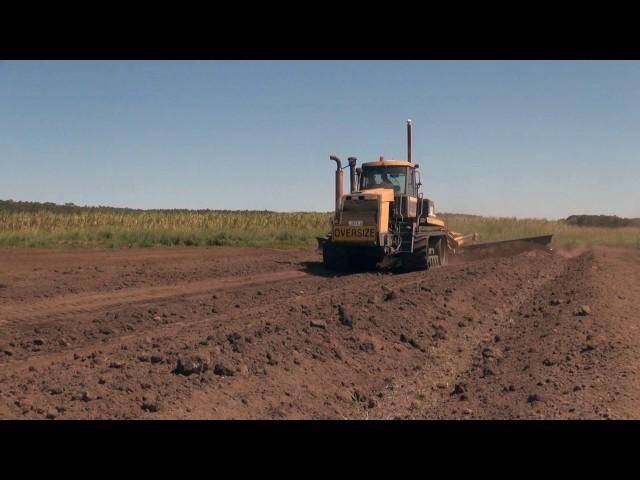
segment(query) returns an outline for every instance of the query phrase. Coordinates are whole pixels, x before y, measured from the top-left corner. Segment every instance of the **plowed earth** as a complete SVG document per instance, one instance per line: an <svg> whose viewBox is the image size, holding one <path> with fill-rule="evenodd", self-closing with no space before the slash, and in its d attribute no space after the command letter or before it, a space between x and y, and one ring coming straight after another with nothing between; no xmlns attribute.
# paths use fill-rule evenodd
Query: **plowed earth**
<svg viewBox="0 0 640 480"><path fill-rule="evenodd" d="M220 248L159 248L97 251L0 250L0 418L36 419L189 418L438 418L640 418L640 252L600 248L581 251L532 251L510 256L478 259L418 273L369 272L338 275L324 270L315 251Z"/></svg>

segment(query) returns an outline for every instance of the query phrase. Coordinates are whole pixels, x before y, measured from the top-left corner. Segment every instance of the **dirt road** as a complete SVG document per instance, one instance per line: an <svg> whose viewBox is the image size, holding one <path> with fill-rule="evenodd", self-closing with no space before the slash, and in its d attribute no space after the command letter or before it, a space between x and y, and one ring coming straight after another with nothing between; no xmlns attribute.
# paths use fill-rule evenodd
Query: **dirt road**
<svg viewBox="0 0 640 480"><path fill-rule="evenodd" d="M640 418L640 251L599 248L577 252L529 252L510 257L484 259L424 272L333 275L322 268L314 251L218 248L159 248L94 251L2 250L0 254L0 418L508 418Z"/></svg>

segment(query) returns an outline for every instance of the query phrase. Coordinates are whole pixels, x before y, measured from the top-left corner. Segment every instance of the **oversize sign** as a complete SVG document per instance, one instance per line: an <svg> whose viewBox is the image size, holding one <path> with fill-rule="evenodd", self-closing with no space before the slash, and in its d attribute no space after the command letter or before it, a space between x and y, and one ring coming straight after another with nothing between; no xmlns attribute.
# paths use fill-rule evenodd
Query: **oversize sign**
<svg viewBox="0 0 640 480"><path fill-rule="evenodd" d="M333 232L333 240L339 242L341 241L346 242L371 242L375 243L376 237L376 226L370 226L356 227L348 226L335 226Z"/></svg>

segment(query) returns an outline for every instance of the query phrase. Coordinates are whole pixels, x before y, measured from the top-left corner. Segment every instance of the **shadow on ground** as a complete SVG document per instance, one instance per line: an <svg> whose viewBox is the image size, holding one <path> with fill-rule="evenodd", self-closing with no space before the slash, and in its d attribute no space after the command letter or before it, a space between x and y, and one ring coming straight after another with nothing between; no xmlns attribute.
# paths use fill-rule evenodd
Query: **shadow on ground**
<svg viewBox="0 0 640 480"><path fill-rule="evenodd" d="M322 262L316 261L311 261L307 262L301 262L302 268L303 271L312 275L326 278L347 276L362 273L370 273L393 274L391 275L406 273L411 271L395 265L374 265L370 266L362 265L350 267L348 270L344 271L331 270L325 267Z"/></svg>

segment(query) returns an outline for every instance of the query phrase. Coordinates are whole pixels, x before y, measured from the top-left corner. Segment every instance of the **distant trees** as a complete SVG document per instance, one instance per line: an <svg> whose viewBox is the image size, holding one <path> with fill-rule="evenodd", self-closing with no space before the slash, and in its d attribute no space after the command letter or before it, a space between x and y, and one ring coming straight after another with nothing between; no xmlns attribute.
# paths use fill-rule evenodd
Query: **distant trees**
<svg viewBox="0 0 640 480"><path fill-rule="evenodd" d="M583 226L594 226L618 228L621 227L640 227L640 218L624 218L613 215L571 215L565 219L565 223L572 225Z"/></svg>
<svg viewBox="0 0 640 480"><path fill-rule="evenodd" d="M4 211L8 212L17 213L21 212L26 213L31 213L44 211L62 213L78 213L84 211L100 211L109 210L113 211L124 210L107 207L84 207L78 206L71 202L68 202L63 205L59 205L51 202L34 202L24 201L0 200L0 211Z"/></svg>
<svg viewBox="0 0 640 480"><path fill-rule="evenodd" d="M268 210L237 210L215 209L138 209L103 206L78 206L72 202L68 202L63 205L57 204L50 202L37 202L6 200L0 200L0 211L15 213L45 212L60 213L128 213L145 212L150 213L154 212L189 213L223 213L247 215L278 213ZM314 212L299 212L302 213L316 213Z"/></svg>

